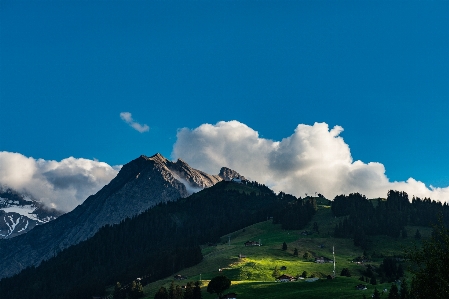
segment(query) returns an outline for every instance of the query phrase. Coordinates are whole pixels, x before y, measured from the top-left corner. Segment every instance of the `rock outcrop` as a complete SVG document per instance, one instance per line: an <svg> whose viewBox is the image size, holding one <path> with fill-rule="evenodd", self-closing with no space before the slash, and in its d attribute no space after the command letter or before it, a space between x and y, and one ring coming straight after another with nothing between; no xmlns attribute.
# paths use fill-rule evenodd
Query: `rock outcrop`
<svg viewBox="0 0 449 299"><path fill-rule="evenodd" d="M107 185L94 195L90 196L80 205L72 211L48 223L37 226L26 234L7 240L0 240L0 278L10 276L29 266L37 265L43 260L48 259L67 247L92 237L102 226L118 223L124 219L139 214L157 204L163 202L173 201L210 186L224 179L242 176L228 169L222 170L219 175L210 175L192 168L182 160L171 162L159 154L150 157L142 156L124 165L116 177Z"/></svg>

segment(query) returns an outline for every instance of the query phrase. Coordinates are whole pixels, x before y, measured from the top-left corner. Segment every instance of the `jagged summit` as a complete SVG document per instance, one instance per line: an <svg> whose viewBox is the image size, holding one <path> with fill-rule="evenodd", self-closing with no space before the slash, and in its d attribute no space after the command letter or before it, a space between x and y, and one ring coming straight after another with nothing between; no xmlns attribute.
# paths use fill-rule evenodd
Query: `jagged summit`
<svg viewBox="0 0 449 299"><path fill-rule="evenodd" d="M220 170L219 175L223 180L228 181L232 180L233 178L237 178L242 180L246 180L247 179L243 176L242 176L237 172L231 169L226 167L222 167Z"/></svg>
<svg viewBox="0 0 449 299"><path fill-rule="evenodd" d="M179 158L175 163L158 154L149 157L142 155L123 166L115 178L94 195L89 196L84 202L72 211L59 217L55 220L39 226L25 234L3 241L0 247L0 278L12 275L29 266L37 265L43 260L52 257L56 252L87 239L91 237L103 226L118 223L127 218L137 215L159 203L177 200L205 188L212 186L220 181L243 177L236 172L228 168L222 168L219 175L212 175L193 168Z"/></svg>

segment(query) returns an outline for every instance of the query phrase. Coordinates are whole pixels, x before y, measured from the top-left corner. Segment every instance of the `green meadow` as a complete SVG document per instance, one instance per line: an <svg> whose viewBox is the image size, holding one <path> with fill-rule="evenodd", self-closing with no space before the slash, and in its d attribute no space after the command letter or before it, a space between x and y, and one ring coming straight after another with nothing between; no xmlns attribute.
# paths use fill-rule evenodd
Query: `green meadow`
<svg viewBox="0 0 449 299"><path fill-rule="evenodd" d="M364 282L368 289L363 291L356 290L355 286L363 282L358 280L366 266L352 262L357 257L363 255L363 250L353 245L352 239L343 239L331 237L333 230L339 219L332 216L329 206L319 206L318 212L304 230L284 230L278 225L273 224L271 220L258 223L222 237L220 243L213 246L204 246L202 250L204 258L202 262L195 266L176 273L188 277L183 281L174 281L175 284L184 285L189 281L202 281L203 299L214 299L217 295L207 293L206 288L209 280L218 275L226 275L233 283L227 292L237 293L239 299L251 298L357 298L370 297L376 287L380 292L391 287L390 283L374 285ZM384 256L403 256L405 251L421 244L413 236L418 228L423 238L429 237L431 233L431 228L417 227L406 227L408 231L408 238L401 238L397 239L385 236L372 237L372 248L367 252L371 257L370 265L378 266L382 261ZM297 276L306 271L308 276L319 277L319 281L309 282L302 280L291 282L276 282L272 275L276 266L282 275ZM145 298L153 298L158 289L162 286L169 287L174 277L168 277L144 286ZM316 264L313 257L326 257L333 260L333 247L335 251L336 271L336 279L325 279L333 273L333 263ZM262 246L244 246L245 241L261 241ZM348 268L352 277L339 276L342 268ZM312 232L314 221L318 224L319 232ZM287 243L287 250L282 250L283 241ZM309 253L310 259L304 258L305 252ZM298 256L294 256L295 247L298 251ZM387 299L387 294L383 293L382 297Z"/></svg>

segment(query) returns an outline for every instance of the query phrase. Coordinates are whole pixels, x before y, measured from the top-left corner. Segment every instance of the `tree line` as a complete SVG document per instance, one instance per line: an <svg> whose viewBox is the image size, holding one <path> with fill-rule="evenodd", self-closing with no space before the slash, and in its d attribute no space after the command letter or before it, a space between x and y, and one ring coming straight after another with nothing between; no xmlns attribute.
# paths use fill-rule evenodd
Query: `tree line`
<svg viewBox="0 0 449 299"><path fill-rule="evenodd" d="M339 195L335 197L332 203L331 208L333 215L337 217L344 217L334 229L334 236L344 238L353 238L355 245L366 249L370 247L370 243L369 236L376 235L387 235L393 237L407 237L407 233L404 227L407 225L426 226L432 226L437 219L437 215L441 214L447 223L449 222L449 206L445 203L433 201L427 198L423 199L414 196L411 202L406 192L403 192L390 190L387 195L387 200L380 199L370 200L358 193L354 193L347 195ZM419 230L414 236L419 237Z"/></svg>
<svg viewBox="0 0 449 299"><path fill-rule="evenodd" d="M143 284L169 276L182 269L199 263L202 259L200 244L219 242L221 236L258 222L266 220L267 215L287 206L287 198L277 195L267 187L254 182L243 186L248 192L237 191L232 188L234 182L220 182L214 186L173 202L162 203L133 218L124 220L116 225L103 227L91 238L64 250L54 257L41 263L38 267L29 267L18 274L0 281L0 298L49 298L90 298L104 295L106 286L115 285L117 281L130 282L141 276Z"/></svg>

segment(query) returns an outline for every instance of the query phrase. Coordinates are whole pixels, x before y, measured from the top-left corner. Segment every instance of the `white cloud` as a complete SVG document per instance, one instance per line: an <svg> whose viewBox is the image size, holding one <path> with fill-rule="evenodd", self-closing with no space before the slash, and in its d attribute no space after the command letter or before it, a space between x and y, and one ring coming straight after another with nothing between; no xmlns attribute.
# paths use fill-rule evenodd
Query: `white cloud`
<svg viewBox="0 0 449 299"><path fill-rule="evenodd" d="M134 121L130 112L121 112L120 115L121 119L127 123L129 125L136 130L141 133L149 131L149 126L145 124L143 125L140 124Z"/></svg>
<svg viewBox="0 0 449 299"><path fill-rule="evenodd" d="M94 194L115 177L119 170L120 166L112 167L105 163L86 159L78 159L71 157L58 161L29 158L18 153L4 152L0 153L0 185L6 186L21 192L28 193L49 207L53 207L66 212L71 210L81 203L90 195Z"/></svg>
<svg viewBox="0 0 449 299"><path fill-rule="evenodd" d="M298 125L293 134L279 141L270 140L259 137L258 132L238 121L221 122L214 125L204 124L192 130L187 128L179 129L172 153L172 158L181 158L193 167L211 173L217 173L222 166L232 168L247 177L267 185L276 191L282 191L303 197L305 193L312 194L318 192L332 199L337 195L359 192L371 198L386 196L388 190L398 190L407 192L409 196L428 197L436 200L449 201L449 187L443 188L426 187L424 183L415 180L411 178L404 182L390 182L385 173L385 168L383 164L376 162L365 163L359 160L353 161L349 147L340 135L343 130L339 125L329 130L327 123L316 123L312 126L302 124Z"/></svg>

